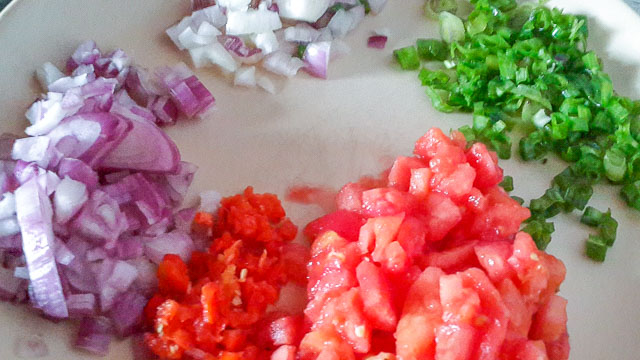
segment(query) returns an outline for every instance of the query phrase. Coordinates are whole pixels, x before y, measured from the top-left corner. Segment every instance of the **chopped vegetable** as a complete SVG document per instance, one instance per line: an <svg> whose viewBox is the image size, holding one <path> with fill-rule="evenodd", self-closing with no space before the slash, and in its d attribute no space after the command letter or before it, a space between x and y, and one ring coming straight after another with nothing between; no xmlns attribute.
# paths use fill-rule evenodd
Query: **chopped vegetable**
<svg viewBox="0 0 640 360"><path fill-rule="evenodd" d="M637 130L640 117L640 103L616 94L610 78L604 71L600 60L595 53L586 49L588 31L587 20L584 16L567 14L558 9L550 9L541 4L526 3L520 4L512 0L472 0L473 10L464 21L452 14L456 11L455 1L428 1L425 8L427 14L438 15L442 40L418 39L416 45L421 61L442 61L444 70L421 69L419 77L435 108L443 112L462 111L473 113L473 125L459 128L468 141L482 141L495 150L501 158L510 158L511 140L509 134L515 127L526 134L519 140L518 151L523 160L542 160L552 152L571 164L564 176L569 176L572 181L560 186L554 182L558 197L548 193L532 202L533 221L544 221L555 214L584 208L592 194L592 185L606 180L623 186L621 194L629 206L640 209L640 191L637 185L640 163L640 134ZM531 225L529 229L540 244L546 244L548 226ZM421 65L405 54L403 69L418 69Z"/></svg>
<svg viewBox="0 0 640 360"><path fill-rule="evenodd" d="M4 136L0 137L4 158L1 172L3 195L0 201L0 242L6 267L0 270L0 296L3 300L29 303L46 317L54 319L83 318L75 346L100 355L106 355L112 335L126 336L141 329L143 309L149 297L157 289L156 266L166 254L175 254L187 260L197 246L188 235L190 227L178 229L188 212L178 210L198 167L182 161L176 145L157 125L174 123L179 117L200 116L214 104L212 95L184 65L159 70L156 79L145 70L131 65L131 61L121 49L104 55L91 40L79 46L67 63L65 74L48 62L37 73L46 94L31 106L25 115L31 124L25 131L29 137ZM213 208L215 199L209 199L207 206Z"/></svg>
<svg viewBox="0 0 640 360"><path fill-rule="evenodd" d="M399 49L393 51L395 58L400 65L402 69L407 70L414 70L419 68L420 62L416 48L413 46L410 46Z"/></svg>
<svg viewBox="0 0 640 360"><path fill-rule="evenodd" d="M296 347L302 327L301 316L289 316L266 310L278 300L281 287L289 281L306 282L306 247L291 243L298 230L286 216L279 200L273 194L255 194L250 186L242 194L222 199L220 208L214 213L200 212L196 215L193 224L194 231L204 235L210 240L207 251L195 251L189 260L169 253L161 259L158 272L158 291L147 305L145 311L146 319L153 330L145 334L145 344L157 355L163 358L186 359L196 352L200 354L199 358L219 358L268 359L276 346L287 345ZM186 314L176 318L175 314Z"/></svg>
<svg viewBox="0 0 640 360"><path fill-rule="evenodd" d="M369 36L367 43L368 47L373 48L379 49L383 49L386 45L388 39L387 36L379 35Z"/></svg>

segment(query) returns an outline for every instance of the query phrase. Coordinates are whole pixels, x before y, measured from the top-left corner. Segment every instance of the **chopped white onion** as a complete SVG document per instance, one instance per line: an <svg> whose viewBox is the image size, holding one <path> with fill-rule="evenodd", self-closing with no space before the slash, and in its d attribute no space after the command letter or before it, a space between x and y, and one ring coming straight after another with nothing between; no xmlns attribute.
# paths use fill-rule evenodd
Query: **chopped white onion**
<svg viewBox="0 0 640 360"><path fill-rule="evenodd" d="M317 40L320 35L320 31L305 23L301 23L294 26L289 27L284 30L284 40L291 42L300 42L307 43L312 42Z"/></svg>
<svg viewBox="0 0 640 360"><path fill-rule="evenodd" d="M208 45L216 41L216 37L222 33L219 30L209 23L207 22L203 22L195 33L191 27L185 28L183 32L178 35L178 40L184 48L188 49L192 49Z"/></svg>
<svg viewBox="0 0 640 360"><path fill-rule="evenodd" d="M262 50L262 54L265 55L275 52L279 49L279 43L277 38L273 31L268 31L262 33L254 34L251 38L254 43L256 47Z"/></svg>
<svg viewBox="0 0 640 360"><path fill-rule="evenodd" d="M266 57L263 63L263 67L268 71L272 72L279 75L283 75L289 77L294 76L305 64L300 58L294 57L290 55L283 52L278 51L273 53Z"/></svg>
<svg viewBox="0 0 640 360"><path fill-rule="evenodd" d="M279 29L283 26L277 13L264 9L260 8L256 10L252 9L245 11L227 11L226 35L239 35L263 33Z"/></svg>
<svg viewBox="0 0 640 360"><path fill-rule="evenodd" d="M202 47L191 49L189 50L193 63L198 68L211 64L217 65L222 69L229 72L232 72L236 70L238 66L236 62L223 45L216 41L208 45Z"/></svg>
<svg viewBox="0 0 640 360"><path fill-rule="evenodd" d="M234 85L239 86L252 87L256 87L255 66L244 66L236 70L234 78Z"/></svg>
<svg viewBox="0 0 640 360"><path fill-rule="evenodd" d="M218 5L227 9L227 11L245 11L249 8L248 7L251 2L251 0L218 0L217 3Z"/></svg>
<svg viewBox="0 0 640 360"><path fill-rule="evenodd" d="M327 10L331 2L330 0L280 0L277 2L280 15L284 18L295 20L306 21L312 23L318 20Z"/></svg>

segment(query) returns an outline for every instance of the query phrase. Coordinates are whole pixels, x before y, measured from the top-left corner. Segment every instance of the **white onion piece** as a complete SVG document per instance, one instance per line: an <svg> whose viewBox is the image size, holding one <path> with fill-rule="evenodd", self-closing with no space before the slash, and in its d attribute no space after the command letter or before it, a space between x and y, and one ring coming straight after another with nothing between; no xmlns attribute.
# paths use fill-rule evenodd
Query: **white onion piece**
<svg viewBox="0 0 640 360"><path fill-rule="evenodd" d="M319 30L320 33L316 41L320 42L321 41L330 41L334 40L334 36L332 35L332 31L328 27L324 27Z"/></svg>
<svg viewBox="0 0 640 360"><path fill-rule="evenodd" d="M34 178L28 182L22 185L15 191L17 216L21 230L23 242L23 249L30 276L31 291L33 304L42 310L46 315L57 318L66 318L68 314L62 287L55 262L53 249L54 239L52 223L53 211L50 201Z"/></svg>
<svg viewBox="0 0 640 360"><path fill-rule="evenodd" d="M290 77L294 76L298 71L301 68L305 65L303 61L297 57L293 57L283 52L278 51L273 53L266 57L263 63L263 67L267 70L276 74L285 76Z"/></svg>
<svg viewBox="0 0 640 360"><path fill-rule="evenodd" d="M254 43L262 52L262 54L266 55L274 52L279 49L279 43L277 38L273 31L264 32L252 35L251 39Z"/></svg>
<svg viewBox="0 0 640 360"><path fill-rule="evenodd" d="M305 23L300 23L291 27L287 27L284 31L284 40L291 42L302 42L307 43L315 41L320 35L320 31Z"/></svg>
<svg viewBox="0 0 640 360"><path fill-rule="evenodd" d="M86 186L84 183L65 177L58 185L54 194L54 204L55 218L57 222L63 224L67 222L78 212L88 199L88 194Z"/></svg>
<svg viewBox="0 0 640 360"><path fill-rule="evenodd" d="M185 28L183 32L178 35L178 40L185 49L192 49L204 46L212 43L216 41L216 37L222 33L220 31L208 22L203 22L200 26L196 32L190 27Z"/></svg>
<svg viewBox="0 0 640 360"><path fill-rule="evenodd" d="M227 11L226 35L239 35L259 33L263 33L281 28L282 24L280 18L277 13L265 9L259 8L258 10L250 9L246 11Z"/></svg>
<svg viewBox="0 0 640 360"><path fill-rule="evenodd" d="M174 231L169 233L159 235L151 239L145 243L145 254L148 259L157 264L161 262L165 254L177 254L182 260L186 262L190 259L194 246L191 237L185 233L178 231Z"/></svg>
<svg viewBox="0 0 640 360"><path fill-rule="evenodd" d="M352 26L353 20L349 13L343 9L339 9L334 15L331 19L327 27L330 29L334 38L341 38L345 36L350 30Z"/></svg>
<svg viewBox="0 0 640 360"><path fill-rule="evenodd" d="M42 168L46 168L49 166L55 166L59 160L60 153L51 145L51 138L44 136L36 136L34 137L30 137L18 139L15 142L12 151L12 159L17 160L21 160L27 162L33 162Z"/></svg>
<svg viewBox="0 0 640 360"><path fill-rule="evenodd" d="M202 22L207 22L213 25L214 27L219 28L223 27L227 22L227 17L225 14L225 10L223 10L221 6L217 5L212 6L193 12L191 16L191 22L193 27L198 28Z"/></svg>
<svg viewBox="0 0 640 360"><path fill-rule="evenodd" d="M280 16L287 19L305 21L312 23L319 19L327 10L330 5L330 0L279 0L277 3Z"/></svg>
<svg viewBox="0 0 640 360"><path fill-rule="evenodd" d="M0 236L4 237L7 236L11 236L20 233L20 227L18 223L17 218L13 217L9 218L8 218L0 220Z"/></svg>
<svg viewBox="0 0 640 360"><path fill-rule="evenodd" d="M222 69L229 72L232 72L236 70L238 66L236 62L224 46L217 41L216 41L208 45L188 50L195 66L198 68L205 66L209 63L212 64L217 65Z"/></svg>
<svg viewBox="0 0 640 360"><path fill-rule="evenodd" d="M186 50L179 39L180 34L182 34L185 30L190 28L192 21L191 16L183 17L180 22L175 25L168 28L165 32L180 50Z"/></svg>
<svg viewBox="0 0 640 360"><path fill-rule="evenodd" d="M331 42L317 42L315 43L310 43L307 47L304 54L305 71L312 75L323 79L327 79L327 72L330 58Z"/></svg>
<svg viewBox="0 0 640 360"><path fill-rule="evenodd" d="M245 11L249 8L248 7L251 2L251 0L218 0L217 4L222 7L226 8L228 12L229 11Z"/></svg>
<svg viewBox="0 0 640 360"><path fill-rule="evenodd" d="M41 67L36 70L36 75L42 89L45 91L47 90L50 84L61 78L65 76L56 66L49 62L45 62Z"/></svg>
<svg viewBox="0 0 640 360"><path fill-rule="evenodd" d="M387 2L387 0L368 0L371 11L374 14L378 14L382 11L385 6Z"/></svg>
<svg viewBox="0 0 640 360"><path fill-rule="evenodd" d="M256 78L256 84L261 88L271 94L275 94L277 91L276 86L273 80L267 76L265 75L258 75Z"/></svg>
<svg viewBox="0 0 640 360"><path fill-rule="evenodd" d="M255 66L244 66L240 68L235 72L234 81L234 85L239 86L252 87L256 87Z"/></svg>
<svg viewBox="0 0 640 360"><path fill-rule="evenodd" d="M14 216L16 212L15 195L11 192L7 192L2 195L2 200L0 200L0 219L6 219Z"/></svg>
<svg viewBox="0 0 640 360"><path fill-rule="evenodd" d="M199 210L204 212L211 213L216 213L220 206L220 201L221 203L222 198L221 194L215 191L205 191L200 193L200 201Z"/></svg>

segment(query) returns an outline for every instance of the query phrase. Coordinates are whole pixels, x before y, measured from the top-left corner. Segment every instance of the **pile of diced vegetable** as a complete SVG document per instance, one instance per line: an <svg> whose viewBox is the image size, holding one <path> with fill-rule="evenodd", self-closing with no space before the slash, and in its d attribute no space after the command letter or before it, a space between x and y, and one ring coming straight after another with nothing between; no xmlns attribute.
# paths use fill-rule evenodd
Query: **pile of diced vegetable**
<svg viewBox="0 0 640 360"><path fill-rule="evenodd" d="M509 132L516 130L525 135L519 140L518 151L523 161L542 160L552 152L570 164L565 171L555 177L551 186L541 198L530 201L532 216L524 230L532 234L539 248L545 249L555 226L546 220L560 213L585 209L593 193L593 185L604 182L621 186L620 194L630 207L640 210L640 101L633 101L615 93L610 77L603 71L601 62L595 53L586 49L588 30L585 16L566 14L558 9L551 9L536 3L517 4L515 0L471 0L474 9L464 21L455 15L456 1L427 1L426 13L439 18L441 39L419 39L415 45L396 50L395 56L403 69L420 69L419 78L436 109L445 112L461 111L473 113L473 125L459 128L469 141L482 141L495 149L501 158L510 158L512 144ZM587 240L586 253L590 257L601 262L615 239L617 224L608 211L603 215L588 207L582 221L598 227L600 232Z"/></svg>
<svg viewBox="0 0 640 360"><path fill-rule="evenodd" d="M213 96L183 64L172 68L159 68L153 73L133 65L122 49L103 54L91 40L80 45L68 61L64 72L49 62L36 72L44 93L25 113L31 125L25 129L27 137L4 135L2 139L0 222L0 294L3 299L28 304L48 318L59 319L82 319L76 346L98 354L107 354L111 334L126 336L138 329L147 300L156 289L156 269L165 254L173 253L187 260L193 250L199 247L188 234L196 209L178 210L198 166L182 161L176 145L158 126L173 123L180 117L198 117L213 105ZM218 200L214 194L208 194L206 207L214 207Z"/></svg>
<svg viewBox="0 0 640 360"><path fill-rule="evenodd" d="M179 23L167 29L166 33L180 50L187 50L195 67L216 66L226 73L234 73L234 85L253 87L258 86L269 92L275 92L275 83L268 73L289 77L294 76L301 69L316 77L326 78L330 59L347 51L348 47L340 39L358 26L367 13L379 13L388 0L282 0L278 1L224 0L220 1L192 1L192 14L183 18ZM374 47L384 46L387 37L373 38Z"/></svg>

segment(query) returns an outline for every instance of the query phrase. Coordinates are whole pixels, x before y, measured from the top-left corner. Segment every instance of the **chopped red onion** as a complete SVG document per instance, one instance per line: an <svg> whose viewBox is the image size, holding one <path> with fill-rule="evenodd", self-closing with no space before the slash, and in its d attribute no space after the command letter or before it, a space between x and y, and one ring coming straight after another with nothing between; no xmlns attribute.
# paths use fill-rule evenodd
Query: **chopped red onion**
<svg viewBox="0 0 640 360"><path fill-rule="evenodd" d="M106 356L108 353L109 345L111 341L111 337L112 325L110 320L105 317L100 316L96 317L84 317L79 328L77 337L75 342L75 346L97 355L102 356Z"/></svg>
<svg viewBox="0 0 640 360"><path fill-rule="evenodd" d="M13 300L16 296L22 285L25 281L14 276L14 272L12 270L0 267L0 299L7 300Z"/></svg>
<svg viewBox="0 0 640 360"><path fill-rule="evenodd" d="M193 221L198 210L196 207L191 207L189 208L181 209L174 214L174 218L175 226L176 230L186 233L190 232Z"/></svg>
<svg viewBox="0 0 640 360"><path fill-rule="evenodd" d="M44 340L43 336L39 334L27 334L29 335L17 337L14 346L14 351L15 355L19 358L26 359L31 359L44 357L48 355L49 353L48 347Z"/></svg>
<svg viewBox="0 0 640 360"><path fill-rule="evenodd" d="M98 175L94 170L83 161L71 158L64 158L59 162L58 169L58 175L63 178L67 177L85 184L88 191L92 191L98 186Z"/></svg>
<svg viewBox="0 0 640 360"><path fill-rule="evenodd" d="M327 10L330 5L330 0L279 0L277 3L280 16L287 19L304 21L312 23L318 20Z"/></svg>
<svg viewBox="0 0 640 360"><path fill-rule="evenodd" d="M45 91L47 90L50 84L61 78L65 76L56 66L49 62L47 62L36 70L36 75L42 89Z"/></svg>
<svg viewBox="0 0 640 360"><path fill-rule="evenodd" d="M256 70L255 66L245 66L240 68L235 72L234 81L234 85L239 86L251 87L255 87L256 83L255 70Z"/></svg>
<svg viewBox="0 0 640 360"><path fill-rule="evenodd" d="M239 57L250 57L263 51L259 48L249 48L245 43L243 39L237 36L229 35L225 35L221 36L218 36L218 39L227 51Z"/></svg>
<svg viewBox="0 0 640 360"><path fill-rule="evenodd" d="M131 130L126 134L124 138L116 147L111 150L101 162L100 167L111 169L127 169L147 171L166 172L171 172L175 170L179 162L180 156L179 152L175 144L156 124L137 114L132 112L138 109L134 107L127 109L123 106L117 106L124 111L118 111L119 115L126 116L132 126ZM155 151L148 151L151 147ZM125 110L129 111L125 115ZM113 107L116 108L115 102Z"/></svg>
<svg viewBox="0 0 640 360"><path fill-rule="evenodd" d="M387 36L376 35L368 37L368 41L367 44L369 48L383 49L386 45L388 39Z"/></svg>
<svg viewBox="0 0 640 360"><path fill-rule="evenodd" d="M50 84L48 90L51 92L63 93L73 88L85 85L91 80L87 73L82 73L76 76L71 76L63 77Z"/></svg>
<svg viewBox="0 0 640 360"><path fill-rule="evenodd" d="M176 106L169 96L157 96L149 105L149 107L157 119L156 122L159 125L170 125L175 124L178 116L178 110Z"/></svg>
<svg viewBox="0 0 640 360"><path fill-rule="evenodd" d="M104 260L108 258L108 255L105 249L101 247L95 247L95 248L87 250L85 254L86 261L91 262L89 263L95 262L100 260Z"/></svg>
<svg viewBox="0 0 640 360"><path fill-rule="evenodd" d="M327 79L327 71L330 58L331 42L316 42L308 45L305 51L304 58L305 67L304 68L308 73L316 77Z"/></svg>
<svg viewBox="0 0 640 360"><path fill-rule="evenodd" d="M135 259L127 261L130 264L136 268L138 273L138 276L130 288L142 294L150 296L157 290L158 279L157 278L157 266L146 258L142 256Z"/></svg>
<svg viewBox="0 0 640 360"><path fill-rule="evenodd" d="M13 217L12 218L8 218L0 220L0 237L5 237L15 235L20 233L20 227L18 223L17 218Z"/></svg>
<svg viewBox="0 0 640 360"><path fill-rule="evenodd" d="M126 217L121 211L116 201L104 192L100 190L96 190L91 194L89 199L78 215L71 223L72 228L88 238L98 242L105 243L105 247L112 248L120 235L126 230L128 226Z"/></svg>
<svg viewBox="0 0 640 360"><path fill-rule="evenodd" d="M281 28L282 24L280 18L277 13L262 8L256 9L250 9L246 11L227 11L226 35L239 35L259 33L263 33Z"/></svg>
<svg viewBox="0 0 640 360"><path fill-rule="evenodd" d="M116 332L121 337L127 336L133 334L142 323L142 316L147 300L144 296L135 292L127 292L117 298L110 312L110 316Z"/></svg>
<svg viewBox="0 0 640 360"><path fill-rule="evenodd" d="M136 267L124 261L119 260L115 261L109 259L105 259L95 268L97 281L101 284L99 296L100 307L103 312L109 311L113 306L119 294L127 291L138 275Z"/></svg>
<svg viewBox="0 0 640 360"><path fill-rule="evenodd" d="M54 242L55 258L57 263L63 265L67 266L71 264L71 262L75 259L75 255L67 245L64 241L57 237L56 237Z"/></svg>
<svg viewBox="0 0 640 360"><path fill-rule="evenodd" d="M169 174L165 175L165 179L167 186L167 192L171 200L175 206L179 205L184 199L198 169L198 166L192 163L183 161L178 164L177 174Z"/></svg>
<svg viewBox="0 0 640 360"><path fill-rule="evenodd" d="M58 185L54 193L54 197L53 202L54 204L55 218L57 222L63 224L69 221L81 208L88 199L88 192L85 184L65 176Z"/></svg>
<svg viewBox="0 0 640 360"><path fill-rule="evenodd" d="M7 192L2 194L2 198L0 201L0 219L4 219L11 218L15 216L16 210L15 196L12 192Z"/></svg>
<svg viewBox="0 0 640 360"><path fill-rule="evenodd" d="M155 79L151 76L148 71L139 67L131 67L124 86L131 98L143 106L148 106L153 99L158 96L167 95L160 86L154 82Z"/></svg>
<svg viewBox="0 0 640 360"><path fill-rule="evenodd" d="M12 158L15 160L21 160L27 162L33 162L42 168L46 168L50 166L55 166L62 156L51 143L51 138L44 136L37 136L18 139L15 141L12 152Z"/></svg>
<svg viewBox="0 0 640 360"><path fill-rule="evenodd" d="M118 259L125 260L129 260L137 258L143 256L144 250L143 239L140 237L128 236L130 237L121 237L118 241L115 248L116 256Z"/></svg>
<svg viewBox="0 0 640 360"><path fill-rule="evenodd" d="M96 309L96 299L94 294L90 293L81 293L79 294L72 294L67 297L67 304L69 311L70 317L76 317L91 316L95 315Z"/></svg>
<svg viewBox="0 0 640 360"><path fill-rule="evenodd" d="M94 64L98 59L101 55L100 51L94 41L86 41L78 46L67 63L67 71L71 72L80 65Z"/></svg>
<svg viewBox="0 0 640 360"><path fill-rule="evenodd" d="M151 239L145 243L145 255L153 262L157 264L161 262L165 254L175 254L181 257L183 261L187 262L190 258L193 248L193 242L190 236L183 232L178 231L174 231L169 233L159 235Z"/></svg>
<svg viewBox="0 0 640 360"><path fill-rule="evenodd" d="M193 74L184 63L180 63L173 67L167 67L158 69L157 74L161 79L179 110L187 116L192 117L201 115L214 105L215 99L211 94L197 78Z"/></svg>
<svg viewBox="0 0 640 360"><path fill-rule="evenodd" d="M15 190L17 217L21 230L23 242L23 250L29 271L31 287L33 296L31 300L34 305L39 308L48 316L56 318L66 318L68 314L61 283L55 263L53 248L54 238L52 224L53 212L50 201L36 180L32 179Z"/></svg>

